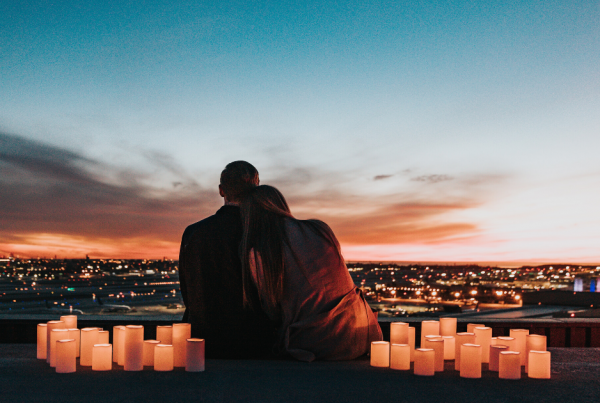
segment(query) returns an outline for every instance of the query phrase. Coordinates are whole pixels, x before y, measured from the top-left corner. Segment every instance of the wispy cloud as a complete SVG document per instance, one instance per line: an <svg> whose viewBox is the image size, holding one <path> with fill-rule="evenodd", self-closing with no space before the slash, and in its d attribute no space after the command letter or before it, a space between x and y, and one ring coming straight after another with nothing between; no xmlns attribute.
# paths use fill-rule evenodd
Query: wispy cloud
<svg viewBox="0 0 600 403"><path fill-rule="evenodd" d="M392 177L394 175L378 175L373 178L374 182L375 181L387 179Z"/></svg>
<svg viewBox="0 0 600 403"><path fill-rule="evenodd" d="M440 182L453 180L454 178L450 176L446 175L439 175L436 174L432 175L424 175L416 177L411 178L411 181L423 182L432 183L436 183Z"/></svg>

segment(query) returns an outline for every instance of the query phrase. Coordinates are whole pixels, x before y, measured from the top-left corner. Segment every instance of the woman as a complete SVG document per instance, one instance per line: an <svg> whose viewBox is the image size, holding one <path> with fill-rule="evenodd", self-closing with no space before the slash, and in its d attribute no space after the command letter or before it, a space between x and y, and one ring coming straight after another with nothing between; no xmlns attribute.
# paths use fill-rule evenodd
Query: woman
<svg viewBox="0 0 600 403"><path fill-rule="evenodd" d="M277 349L299 360L312 361L316 359L337 360L353 359L369 351L370 342L382 340L382 334L374 314L351 279L341 254L339 243L330 228L323 222L316 220L298 220L293 217L283 196L276 188L263 184L251 190L243 198L240 206L244 225L244 230L241 248L244 278L244 303L250 305L248 297L256 287L260 297L261 307L276 324L279 332Z"/></svg>

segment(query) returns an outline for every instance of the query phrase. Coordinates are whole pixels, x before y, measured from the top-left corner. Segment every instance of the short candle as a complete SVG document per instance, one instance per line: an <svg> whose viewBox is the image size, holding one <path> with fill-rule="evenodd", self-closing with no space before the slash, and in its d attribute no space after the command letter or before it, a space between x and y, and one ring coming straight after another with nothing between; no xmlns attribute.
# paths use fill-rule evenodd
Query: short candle
<svg viewBox="0 0 600 403"><path fill-rule="evenodd" d="M414 375L427 376L433 376L435 373L435 350L431 349L420 348L415 350L414 371Z"/></svg>
<svg viewBox="0 0 600 403"><path fill-rule="evenodd" d="M76 356L75 354L76 344L74 339L65 339L56 341L56 357L55 361L57 373L72 373L76 371ZM65 329L59 329L62 330L67 330Z"/></svg>
<svg viewBox="0 0 600 403"><path fill-rule="evenodd" d="M109 344L109 333L108 331L100 330L98 334L98 343L96 344Z"/></svg>
<svg viewBox="0 0 600 403"><path fill-rule="evenodd" d="M483 324L476 324L471 323L467 324L467 333L474 333L474 329L477 327L485 327L485 325Z"/></svg>
<svg viewBox="0 0 600 403"><path fill-rule="evenodd" d="M482 346L468 343L461 346L460 367L460 377L469 378L481 378L482 356Z"/></svg>
<svg viewBox="0 0 600 403"><path fill-rule="evenodd" d="M92 360L93 348L94 344L98 344L98 338L99 328L82 328L81 331L81 340L80 345L81 349L80 354L80 366L92 366Z"/></svg>
<svg viewBox="0 0 600 403"><path fill-rule="evenodd" d="M440 335L440 322L436 321L431 321L427 320L429 321L422 321L421 324L421 342L420 346L423 347L423 344L426 336L439 335Z"/></svg>
<svg viewBox="0 0 600 403"><path fill-rule="evenodd" d="M77 316L75 315L63 315L65 316L60 316L60 321L63 321L65 324L66 328L77 328Z"/></svg>
<svg viewBox="0 0 600 403"><path fill-rule="evenodd" d="M160 344L160 341L156 340L146 340L144 341L143 350L143 359L142 357L143 366L153 366L154 364L154 352L156 345Z"/></svg>
<svg viewBox="0 0 600 403"><path fill-rule="evenodd" d="M443 336L455 336L457 332L457 318L451 318L444 317L440 318L440 334Z"/></svg>
<svg viewBox="0 0 600 403"><path fill-rule="evenodd" d="M546 351L547 347L546 336L545 336L535 334L531 335L526 335L526 355L525 372L528 373L528 360L529 352L533 350L540 351Z"/></svg>
<svg viewBox="0 0 600 403"><path fill-rule="evenodd" d="M454 360L455 358L455 336L441 336L444 341L444 360Z"/></svg>
<svg viewBox="0 0 600 403"><path fill-rule="evenodd" d="M37 344L36 357L39 359L47 359L47 337L48 333L47 328L47 323L41 323L37 325Z"/></svg>
<svg viewBox="0 0 600 403"><path fill-rule="evenodd" d="M70 328L68 329L69 333L69 339L74 339L76 343L76 357L80 358L80 329L74 328Z"/></svg>
<svg viewBox="0 0 600 403"><path fill-rule="evenodd" d="M48 353L50 359L49 363L51 367L56 367L56 349L58 340L64 340L69 339L69 331L66 329L53 329L50 335L50 349Z"/></svg>
<svg viewBox="0 0 600 403"><path fill-rule="evenodd" d="M187 344L186 349L186 368L185 366L187 372L200 372L205 370L205 339L191 338L186 340Z"/></svg>
<svg viewBox="0 0 600 403"><path fill-rule="evenodd" d="M507 352L508 351L516 351L516 343L514 338L512 337L503 337L501 336L497 338L497 345L506 345L508 348Z"/></svg>
<svg viewBox="0 0 600 403"><path fill-rule="evenodd" d="M156 340L160 341L163 344L172 344L172 340L173 328L172 326L157 326L156 331Z"/></svg>
<svg viewBox="0 0 600 403"><path fill-rule="evenodd" d="M92 354L92 371L107 371L112 370L113 361L112 360L112 345L107 343L102 343L93 345Z"/></svg>
<svg viewBox="0 0 600 403"><path fill-rule="evenodd" d="M520 361L519 352L511 351L501 351L499 357L499 379L521 379L521 366Z"/></svg>
<svg viewBox="0 0 600 403"><path fill-rule="evenodd" d="M528 374L529 378L542 379L550 379L551 375L551 353L548 351L540 351L530 350L528 359L529 363L529 370Z"/></svg>
<svg viewBox="0 0 600 403"><path fill-rule="evenodd" d="M409 324L404 322L392 322L390 325L390 344L409 344L409 334L408 332Z"/></svg>
<svg viewBox="0 0 600 403"><path fill-rule="evenodd" d="M468 333L462 332L464 333L457 333L455 340L455 370L460 371L460 362L461 346L466 343L471 344L475 343L475 333Z"/></svg>
<svg viewBox="0 0 600 403"><path fill-rule="evenodd" d="M173 366L173 345L157 344L154 350L155 355L154 358L154 371L172 371L174 367Z"/></svg>
<svg viewBox="0 0 600 403"><path fill-rule="evenodd" d="M441 337L439 338L429 338L429 337L425 339L423 348L432 349L434 350L434 364L435 372L444 372L444 341Z"/></svg>
<svg viewBox="0 0 600 403"><path fill-rule="evenodd" d="M508 346L498 345L492 345L494 346L490 346L489 365L489 371L499 372L499 357L501 352L504 351L509 351Z"/></svg>
<svg viewBox="0 0 600 403"><path fill-rule="evenodd" d="M66 328L63 321L49 321L46 326L47 332L47 338L46 359L47 363L50 363L51 348L50 344L51 340L51 331L55 329L64 329Z"/></svg>
<svg viewBox="0 0 600 403"><path fill-rule="evenodd" d="M119 335L122 327L124 326L113 326L113 357L112 361L118 363L118 358L120 350Z"/></svg>
<svg viewBox="0 0 600 403"><path fill-rule="evenodd" d="M390 363L390 351L389 342L385 341L376 341L371 343L370 362L370 366L381 367L389 367Z"/></svg>
<svg viewBox="0 0 600 403"><path fill-rule="evenodd" d="M410 344L391 344L390 351L390 368L398 370L410 370Z"/></svg>

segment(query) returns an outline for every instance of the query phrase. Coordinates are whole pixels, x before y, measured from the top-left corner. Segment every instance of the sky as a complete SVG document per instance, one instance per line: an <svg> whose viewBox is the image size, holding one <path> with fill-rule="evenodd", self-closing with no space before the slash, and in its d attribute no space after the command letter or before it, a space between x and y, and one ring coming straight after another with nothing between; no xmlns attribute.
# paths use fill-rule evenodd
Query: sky
<svg viewBox="0 0 600 403"><path fill-rule="evenodd" d="M600 262L600 1L592 1L252 1L21 1L0 2L0 255L126 258L176 258L184 227L214 213L223 203L217 192L220 172L229 161L247 160L259 169L261 183L276 186L285 195L296 218L319 218L331 226L341 243L346 260L532 262Z"/></svg>

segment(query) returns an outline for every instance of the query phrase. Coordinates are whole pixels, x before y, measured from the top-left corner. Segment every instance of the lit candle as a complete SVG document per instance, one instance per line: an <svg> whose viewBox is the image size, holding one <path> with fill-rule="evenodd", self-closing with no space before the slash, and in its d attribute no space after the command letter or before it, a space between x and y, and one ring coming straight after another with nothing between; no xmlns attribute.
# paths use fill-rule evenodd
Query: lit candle
<svg viewBox="0 0 600 403"><path fill-rule="evenodd" d="M427 349L433 349L435 354L434 353L435 372L444 372L444 340L440 337L438 338L427 338L425 339L423 347Z"/></svg>
<svg viewBox="0 0 600 403"><path fill-rule="evenodd" d="M37 359L46 359L47 351L47 337L48 333L47 328L47 323L41 323L37 325Z"/></svg>
<svg viewBox="0 0 600 403"><path fill-rule="evenodd" d="M490 349L492 334L492 328L488 327L477 327L474 329L475 337L475 344L481 345L482 351L482 363L489 363L489 359Z"/></svg>
<svg viewBox="0 0 600 403"><path fill-rule="evenodd" d="M122 327L124 326L113 326L113 359L112 357L113 362L117 362L118 364L118 358L120 350L119 335Z"/></svg>
<svg viewBox="0 0 600 403"><path fill-rule="evenodd" d="M64 329L65 327L64 322L62 321L48 321L47 324L46 328L47 332L47 336L46 359L47 363L50 363L51 353L51 334L52 330L57 329Z"/></svg>
<svg viewBox="0 0 600 403"><path fill-rule="evenodd" d="M508 351L515 351L516 347L515 339L512 337L503 337L501 336L497 338L497 345L504 345L508 347Z"/></svg>
<svg viewBox="0 0 600 403"><path fill-rule="evenodd" d="M81 328L80 357L80 366L92 366L92 360L93 348L94 344L98 344L98 338L99 328Z"/></svg>
<svg viewBox="0 0 600 403"><path fill-rule="evenodd" d="M100 330L98 334L98 343L96 344L109 344L109 333L108 331ZM111 350L112 352L112 347Z"/></svg>
<svg viewBox="0 0 600 403"><path fill-rule="evenodd" d="M415 341L415 328L413 327L409 327L408 332L409 337L409 341L408 343L410 347L410 362L414 362Z"/></svg>
<svg viewBox="0 0 600 403"><path fill-rule="evenodd" d="M501 351L499 357L499 379L521 379L521 374L520 353L513 351Z"/></svg>
<svg viewBox="0 0 600 403"><path fill-rule="evenodd" d="M426 336L436 335L440 335L440 322L436 321L422 321L421 324L421 342L420 346L423 347L423 344L425 340Z"/></svg>
<svg viewBox="0 0 600 403"><path fill-rule="evenodd" d="M467 343L461 346L460 367L460 377L469 378L481 378L482 356L482 347L479 345Z"/></svg>
<svg viewBox="0 0 600 403"><path fill-rule="evenodd" d="M540 351L530 350L528 359L529 363L529 370L528 374L529 378L544 379L550 379L551 375L551 353L548 351Z"/></svg>
<svg viewBox="0 0 600 403"><path fill-rule="evenodd" d="M526 353L527 357L525 365L525 372L528 373L528 360L529 352L533 350L538 351L546 351L547 349L546 336L538 335L535 334L531 335L526 335Z"/></svg>
<svg viewBox="0 0 600 403"><path fill-rule="evenodd" d="M118 340L117 341L119 346L118 349L118 353L117 362L119 366L124 366L125 360L125 350L126 330L126 326L121 326L119 330L118 336Z"/></svg>
<svg viewBox="0 0 600 403"><path fill-rule="evenodd" d="M390 368L398 370L410 370L410 345L406 344L391 344L390 351Z"/></svg>
<svg viewBox="0 0 600 403"><path fill-rule="evenodd" d="M457 320L456 318L452 318L442 317L444 318L440 318L440 334L443 336L455 336L457 332Z"/></svg>
<svg viewBox="0 0 600 403"><path fill-rule="evenodd" d="M414 371L414 375L427 376L433 376L435 373L435 350L431 349L420 348L415 350Z"/></svg>
<svg viewBox="0 0 600 403"><path fill-rule="evenodd" d="M142 363L143 355L144 333L144 327L140 325L128 325L125 330L124 357L124 371L139 371L143 370L143 361Z"/></svg>
<svg viewBox="0 0 600 403"><path fill-rule="evenodd" d="M383 341L376 341L371 343L370 365L377 367L389 367L390 363L390 351L389 342Z"/></svg>
<svg viewBox="0 0 600 403"><path fill-rule="evenodd" d="M143 356L142 360L143 362L143 366L154 366L154 352L156 345L160 344L160 341L156 340L146 340L144 341L143 350Z"/></svg>
<svg viewBox="0 0 600 403"><path fill-rule="evenodd" d="M191 338L191 324L187 323L174 323L173 326L173 363L174 367L186 367L186 340Z"/></svg>
<svg viewBox="0 0 600 403"><path fill-rule="evenodd" d="M75 315L66 315L64 316L60 316L60 321L63 321L65 324L66 328L77 328L77 316Z"/></svg>
<svg viewBox="0 0 600 403"><path fill-rule="evenodd" d="M467 324L467 333L474 333L474 329L477 327L485 327L485 325L483 324L476 324L471 323Z"/></svg>
<svg viewBox="0 0 600 403"><path fill-rule="evenodd" d="M462 333L457 333L455 340L455 370L460 371L460 360L461 348L462 344L475 344L475 333L468 333L464 332Z"/></svg>
<svg viewBox="0 0 600 403"><path fill-rule="evenodd" d="M525 355L526 351L526 337L529 333L529 330L525 329L510 329L510 337L513 337L515 339L514 350L520 353L521 366L525 365L526 359Z"/></svg>
<svg viewBox="0 0 600 403"><path fill-rule="evenodd" d="M489 371L493 371L498 372L499 370L499 357L501 352L504 351L508 351L508 346L500 345L492 345L494 346L490 346L489 365Z"/></svg>
<svg viewBox="0 0 600 403"><path fill-rule="evenodd" d="M68 329L69 333L69 339L74 339L76 342L76 357L80 357L80 330L76 328L70 328Z"/></svg>
<svg viewBox="0 0 600 403"><path fill-rule="evenodd" d="M157 344L154 350L155 355L154 358L154 371L172 371L174 367L173 366L173 346L171 345Z"/></svg>
<svg viewBox="0 0 600 403"><path fill-rule="evenodd" d="M492 337L491 339L491 343L490 345L492 346L497 345L497 337Z"/></svg>
<svg viewBox="0 0 600 403"><path fill-rule="evenodd" d="M408 332L409 324L402 322L392 322L390 325L390 344L409 344L409 339L408 341L409 336Z"/></svg>
<svg viewBox="0 0 600 403"><path fill-rule="evenodd" d="M76 371L76 356L75 354L76 344L74 339L64 339L56 341L56 356L55 363L57 373L71 373ZM68 331L65 329L57 329L59 330Z"/></svg>
<svg viewBox="0 0 600 403"><path fill-rule="evenodd" d="M92 371L107 371L112 370L113 361L112 360L112 345L107 343L102 343L93 345L92 354Z"/></svg>
<svg viewBox="0 0 600 403"><path fill-rule="evenodd" d="M172 340L173 328L172 326L157 326L156 331L156 340L158 340L163 344L172 344Z"/></svg>
<svg viewBox="0 0 600 403"><path fill-rule="evenodd" d="M455 358L455 336L441 336L444 341L444 360L454 360Z"/></svg>
<svg viewBox="0 0 600 403"><path fill-rule="evenodd" d="M186 372L200 372L205 370L205 339L191 338L186 340Z"/></svg>
<svg viewBox="0 0 600 403"><path fill-rule="evenodd" d="M50 350L47 352L50 357L50 361L49 363L51 367L56 367L56 349L58 340L64 340L68 339L69 331L66 329L52 329L50 336Z"/></svg>

